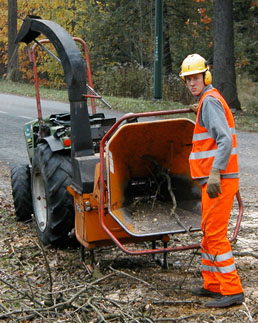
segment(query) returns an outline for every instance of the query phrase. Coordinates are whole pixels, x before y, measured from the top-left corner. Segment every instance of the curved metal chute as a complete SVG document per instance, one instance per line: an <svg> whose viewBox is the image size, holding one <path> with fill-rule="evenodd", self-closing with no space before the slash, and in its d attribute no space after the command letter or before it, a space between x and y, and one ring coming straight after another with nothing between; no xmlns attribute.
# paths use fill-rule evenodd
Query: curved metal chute
<svg viewBox="0 0 258 323"><path fill-rule="evenodd" d="M27 16L16 38L16 42L24 42L28 44L35 39L42 33L49 39L54 46L57 52L64 70L64 74L69 93L69 99L72 101L82 100L82 94L86 94L86 72L83 58L77 46L71 36L66 30L56 23L52 21L44 20L36 16Z"/></svg>
<svg viewBox="0 0 258 323"><path fill-rule="evenodd" d="M86 93L86 88L87 80L85 64L80 51L69 33L59 25L54 22L48 20L44 20L37 16L27 16L23 23L20 30L17 35L16 42L24 42L28 44L37 38L42 33L51 41L57 52L63 67L65 80L67 84L70 104L71 122L72 159L73 167L73 182L78 188L82 187L80 169L80 157L94 155L89 117L86 99L82 95Z"/></svg>

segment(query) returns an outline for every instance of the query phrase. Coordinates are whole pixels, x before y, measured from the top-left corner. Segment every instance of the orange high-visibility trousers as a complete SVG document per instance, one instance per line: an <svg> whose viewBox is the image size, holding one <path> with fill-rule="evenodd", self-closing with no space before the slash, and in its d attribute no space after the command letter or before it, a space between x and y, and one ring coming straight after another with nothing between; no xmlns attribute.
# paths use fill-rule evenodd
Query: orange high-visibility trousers
<svg viewBox="0 0 258 323"><path fill-rule="evenodd" d="M221 293L223 295L229 295L241 293L244 291L243 290L240 279L236 269L232 252L231 245L227 237L227 229L234 198L239 186L239 179L221 179L221 193L218 198L210 199L207 193L207 184L202 185L202 219L201 228L203 233L202 246L202 274L204 281L203 287L208 290Z"/></svg>

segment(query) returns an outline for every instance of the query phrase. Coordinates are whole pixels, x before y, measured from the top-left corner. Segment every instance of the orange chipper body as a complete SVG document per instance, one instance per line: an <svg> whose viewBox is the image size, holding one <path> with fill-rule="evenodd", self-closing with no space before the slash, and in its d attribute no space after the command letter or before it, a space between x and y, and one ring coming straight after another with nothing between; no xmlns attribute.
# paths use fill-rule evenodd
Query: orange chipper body
<svg viewBox="0 0 258 323"><path fill-rule="evenodd" d="M96 162L93 193L81 194L71 185L67 190L74 196L75 216L75 231L76 237L83 246L90 249L105 245L116 244L125 252L129 254L141 254L156 253L186 249L199 248L199 244L195 244L183 246L168 246L171 234L186 232L186 228L190 231L200 231L201 220L200 200L201 196L199 188L191 178L188 159L191 151L191 143L194 124L191 120L184 118L158 120L153 118L149 121L139 122L122 123L127 120L143 117L189 112L189 109L125 115L112 127L102 139L99 158ZM177 203L176 212L184 226L181 225L169 214L173 205L170 196L166 194L165 208L159 209L149 206L142 217L135 217L132 205L141 196L139 187L144 186L155 170L155 162L170 176ZM164 248L157 248L138 250L129 250L123 244L144 241L155 241L160 240L165 243Z"/></svg>

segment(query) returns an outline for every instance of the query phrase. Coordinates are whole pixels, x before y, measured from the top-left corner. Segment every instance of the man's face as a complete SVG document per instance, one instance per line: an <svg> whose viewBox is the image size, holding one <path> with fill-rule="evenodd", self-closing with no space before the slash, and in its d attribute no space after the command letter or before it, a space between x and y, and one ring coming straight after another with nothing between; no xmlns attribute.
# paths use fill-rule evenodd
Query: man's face
<svg viewBox="0 0 258 323"><path fill-rule="evenodd" d="M203 77L203 73L199 73L197 74L186 76L186 85L189 89L192 94L192 95L197 96L201 93L204 87L205 87Z"/></svg>

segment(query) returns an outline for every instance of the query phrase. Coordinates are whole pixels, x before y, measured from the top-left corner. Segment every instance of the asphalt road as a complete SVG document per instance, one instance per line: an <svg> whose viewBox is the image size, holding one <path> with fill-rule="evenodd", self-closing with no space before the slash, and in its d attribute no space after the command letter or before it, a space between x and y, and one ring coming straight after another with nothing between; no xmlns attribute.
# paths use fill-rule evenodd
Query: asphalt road
<svg viewBox="0 0 258 323"><path fill-rule="evenodd" d="M27 155L23 131L23 127L25 123L37 118L36 99L34 98L12 95L0 93L0 133L1 137L0 152L0 159L4 164L11 165L14 163L28 163L29 161ZM55 113L69 112L70 108L69 104L56 101L41 100L41 104L43 117ZM106 117L115 117L120 118L124 113L111 110L98 108L96 112L104 113Z"/></svg>
<svg viewBox="0 0 258 323"><path fill-rule="evenodd" d="M1 136L0 153L0 161L7 165L11 165L14 163L28 163L28 161L23 133L23 127L25 123L36 118L37 117L36 108L36 102L35 98L4 94L0 94L0 132ZM251 186L258 191L258 133L237 132L240 170L241 177L240 178L242 185ZM42 100L42 109L43 117L53 113L69 112L69 104L55 101ZM107 109L97 109L97 112L104 112L106 117L115 117L120 118L124 113Z"/></svg>

